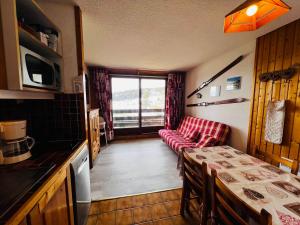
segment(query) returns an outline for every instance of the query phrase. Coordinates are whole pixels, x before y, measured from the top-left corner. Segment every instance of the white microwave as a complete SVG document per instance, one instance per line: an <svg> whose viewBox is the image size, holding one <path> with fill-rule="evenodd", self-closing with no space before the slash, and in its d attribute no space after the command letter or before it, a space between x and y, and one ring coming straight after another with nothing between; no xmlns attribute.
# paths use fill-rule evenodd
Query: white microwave
<svg viewBox="0 0 300 225"><path fill-rule="evenodd" d="M56 63L30 50L22 46L20 46L21 69L22 73L23 86L53 90L60 90L61 85L60 66Z"/></svg>

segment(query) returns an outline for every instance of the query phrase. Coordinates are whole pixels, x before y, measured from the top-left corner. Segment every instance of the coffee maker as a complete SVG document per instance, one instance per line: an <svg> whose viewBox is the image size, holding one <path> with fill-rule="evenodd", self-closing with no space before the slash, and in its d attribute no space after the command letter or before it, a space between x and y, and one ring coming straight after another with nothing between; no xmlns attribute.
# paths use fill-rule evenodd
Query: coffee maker
<svg viewBox="0 0 300 225"><path fill-rule="evenodd" d="M0 164L11 164L23 161L31 157L31 153L30 151L36 142L33 138L26 135L26 128L27 120L17 120L15 121L0 121Z"/></svg>

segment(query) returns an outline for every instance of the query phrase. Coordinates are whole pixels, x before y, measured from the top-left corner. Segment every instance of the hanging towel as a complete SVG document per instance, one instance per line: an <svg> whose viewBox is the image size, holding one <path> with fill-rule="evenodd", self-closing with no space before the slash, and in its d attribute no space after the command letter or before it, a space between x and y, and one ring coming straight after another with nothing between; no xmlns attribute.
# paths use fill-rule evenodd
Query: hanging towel
<svg viewBox="0 0 300 225"><path fill-rule="evenodd" d="M285 100L280 100L282 101L274 101L276 102L269 101L268 103L266 116L265 133L265 140L272 143L277 144L281 144L282 142L284 128L285 112Z"/></svg>

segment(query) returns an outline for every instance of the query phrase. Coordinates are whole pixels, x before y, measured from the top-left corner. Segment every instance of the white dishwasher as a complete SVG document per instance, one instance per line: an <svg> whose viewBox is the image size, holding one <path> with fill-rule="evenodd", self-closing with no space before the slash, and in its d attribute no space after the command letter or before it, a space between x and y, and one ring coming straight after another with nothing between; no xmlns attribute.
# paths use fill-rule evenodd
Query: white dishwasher
<svg viewBox="0 0 300 225"><path fill-rule="evenodd" d="M72 186L73 194L75 225L85 225L87 220L90 206L91 202L90 176L89 163L89 150L86 144L85 147L73 161L71 164Z"/></svg>

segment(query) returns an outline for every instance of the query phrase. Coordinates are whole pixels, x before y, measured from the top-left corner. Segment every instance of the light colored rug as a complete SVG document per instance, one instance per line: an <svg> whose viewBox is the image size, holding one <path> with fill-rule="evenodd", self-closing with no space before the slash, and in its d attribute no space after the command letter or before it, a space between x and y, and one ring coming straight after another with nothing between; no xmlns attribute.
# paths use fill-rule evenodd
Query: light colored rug
<svg viewBox="0 0 300 225"><path fill-rule="evenodd" d="M92 199L93 201L133 195L166 190L182 187L182 180L177 169L177 155L164 143L158 138L148 138L146 139L141 139L121 141L115 141L107 146L102 148L99 156L94 165L94 167L91 171L91 183Z"/></svg>

